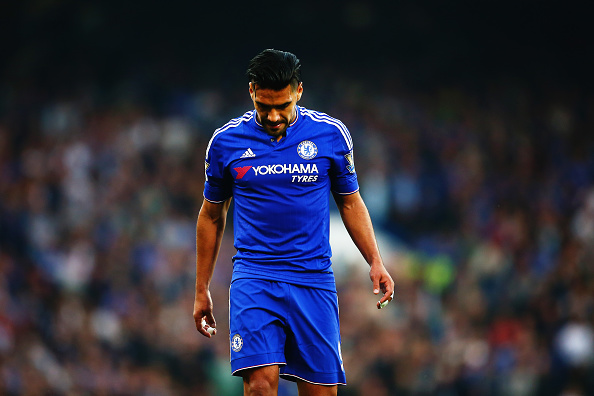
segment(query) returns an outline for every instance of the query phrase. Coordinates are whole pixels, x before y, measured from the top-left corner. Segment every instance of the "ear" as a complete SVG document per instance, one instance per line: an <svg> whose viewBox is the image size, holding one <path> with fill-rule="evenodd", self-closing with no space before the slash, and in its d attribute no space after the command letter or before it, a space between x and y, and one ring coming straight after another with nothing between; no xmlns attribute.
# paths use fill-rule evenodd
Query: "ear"
<svg viewBox="0 0 594 396"><path fill-rule="evenodd" d="M297 89L297 101L299 101L300 100L303 93L303 84L304 83L300 82Z"/></svg>
<svg viewBox="0 0 594 396"><path fill-rule="evenodd" d="M251 81L249 84L249 92L250 96L253 101L255 100L255 88Z"/></svg>

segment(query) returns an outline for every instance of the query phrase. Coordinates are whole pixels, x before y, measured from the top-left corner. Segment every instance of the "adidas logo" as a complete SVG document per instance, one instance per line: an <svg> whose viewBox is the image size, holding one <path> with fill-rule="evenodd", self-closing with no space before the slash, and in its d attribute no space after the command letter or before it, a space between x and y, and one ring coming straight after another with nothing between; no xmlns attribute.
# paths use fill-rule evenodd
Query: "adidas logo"
<svg viewBox="0 0 594 396"><path fill-rule="evenodd" d="M252 148L248 148L241 156L240 158L247 158L254 157L256 156L251 149Z"/></svg>

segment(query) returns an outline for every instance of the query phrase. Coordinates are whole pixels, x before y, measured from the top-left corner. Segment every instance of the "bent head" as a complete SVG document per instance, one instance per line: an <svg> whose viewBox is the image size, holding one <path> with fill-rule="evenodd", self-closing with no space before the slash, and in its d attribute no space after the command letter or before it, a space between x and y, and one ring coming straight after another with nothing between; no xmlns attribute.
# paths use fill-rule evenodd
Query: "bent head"
<svg viewBox="0 0 594 396"><path fill-rule="evenodd" d="M249 80L249 92L257 113L258 120L269 135L278 138L284 136L289 125L296 118L296 104L300 99L303 91L303 87L300 78L300 62L296 56L288 52L273 50L265 50L251 60L247 72Z"/></svg>

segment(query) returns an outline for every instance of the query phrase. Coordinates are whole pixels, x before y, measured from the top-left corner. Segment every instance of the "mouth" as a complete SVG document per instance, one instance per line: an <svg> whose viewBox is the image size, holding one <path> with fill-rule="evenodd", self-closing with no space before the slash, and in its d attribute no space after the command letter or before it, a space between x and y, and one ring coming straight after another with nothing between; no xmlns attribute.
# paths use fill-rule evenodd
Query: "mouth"
<svg viewBox="0 0 594 396"><path fill-rule="evenodd" d="M264 124L271 130L275 130L274 131L281 129L283 127L284 123L280 122L278 123L268 123Z"/></svg>

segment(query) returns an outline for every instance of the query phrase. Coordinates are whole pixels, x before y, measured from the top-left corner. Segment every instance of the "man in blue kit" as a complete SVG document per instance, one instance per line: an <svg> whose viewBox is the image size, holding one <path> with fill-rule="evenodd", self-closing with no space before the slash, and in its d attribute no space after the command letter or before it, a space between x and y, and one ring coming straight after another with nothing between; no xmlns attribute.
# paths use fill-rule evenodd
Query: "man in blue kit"
<svg viewBox="0 0 594 396"><path fill-rule="evenodd" d="M291 53L266 49L251 60L248 68L249 92L255 108L215 131L206 150L204 201L197 220L197 272L194 317L198 331L208 338L217 333L209 289L223 234L230 201L234 197L234 245L238 252L233 258L233 272L230 290L230 343L232 373L243 377L245 395L277 395L279 376L296 382L300 395L337 395L337 384L347 384L341 357L337 296L331 261L329 238L329 192L333 195L347 230L370 267L370 276L375 294L383 293L376 306L380 308L393 298L394 284L381 259L369 214L359 192L353 157L353 144L349 131L340 121L325 114L297 106L303 92L299 60Z"/></svg>

